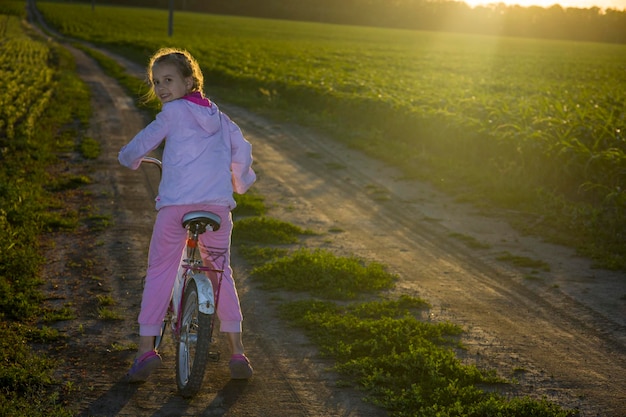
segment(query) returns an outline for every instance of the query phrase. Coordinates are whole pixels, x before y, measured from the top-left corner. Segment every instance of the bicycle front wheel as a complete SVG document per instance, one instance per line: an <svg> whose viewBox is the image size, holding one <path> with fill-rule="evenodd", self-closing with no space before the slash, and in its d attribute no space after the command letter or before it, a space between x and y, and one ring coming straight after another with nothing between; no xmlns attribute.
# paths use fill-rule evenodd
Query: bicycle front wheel
<svg viewBox="0 0 626 417"><path fill-rule="evenodd" d="M186 398L194 396L199 390L202 384L209 356L211 337L212 315L202 313L199 309L197 285L190 279L184 292L181 312L182 318L180 336L177 344L176 355L176 376L179 393Z"/></svg>

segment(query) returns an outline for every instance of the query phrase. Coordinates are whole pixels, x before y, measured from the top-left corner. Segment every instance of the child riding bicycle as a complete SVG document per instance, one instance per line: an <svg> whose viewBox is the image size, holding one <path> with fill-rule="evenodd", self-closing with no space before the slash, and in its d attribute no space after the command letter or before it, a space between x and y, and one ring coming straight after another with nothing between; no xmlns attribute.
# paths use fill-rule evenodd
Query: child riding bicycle
<svg viewBox="0 0 626 417"><path fill-rule="evenodd" d="M220 321L220 330L226 333L231 351L229 365L232 379L246 379L252 376L253 370L245 354L242 339L242 313L230 263L230 247L233 222L231 212L235 205L232 192L244 194L257 179L252 166L251 145L243 136L239 127L202 94L203 76L197 61L185 50L166 48L158 51L151 57L148 68L148 78L152 87L149 94L162 102L161 112L120 151L118 158L122 165L132 169L139 169L142 158L165 142L162 159L162 177L156 202L157 215L150 244L147 272L139 317L139 343L137 355L127 377L130 382L143 382L161 363L161 357L155 349L155 337L161 334L161 326L167 311L187 235L181 224L182 217L190 211L205 210L218 214L222 218L219 231L201 234L200 240L203 245L226 250L223 280L217 314Z"/></svg>

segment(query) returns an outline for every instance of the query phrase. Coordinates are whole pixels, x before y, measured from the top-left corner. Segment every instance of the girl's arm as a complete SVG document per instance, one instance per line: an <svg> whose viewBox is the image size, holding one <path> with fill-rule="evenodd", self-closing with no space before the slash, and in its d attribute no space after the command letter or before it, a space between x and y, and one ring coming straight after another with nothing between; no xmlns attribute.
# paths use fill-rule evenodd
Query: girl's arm
<svg viewBox="0 0 626 417"><path fill-rule="evenodd" d="M163 109L157 116L156 119L147 126L141 131L126 145L121 149L118 155L118 160L120 164L134 170L138 169L141 164L142 158L158 147L163 140L168 135L170 125L169 121L171 112L165 111L165 105Z"/></svg>
<svg viewBox="0 0 626 417"><path fill-rule="evenodd" d="M222 114L224 123L222 128L229 129L224 133L230 135L231 153L231 167L233 187L234 191L239 194L245 193L252 185L256 180L256 175L251 167L253 162L252 151L252 146L244 137L239 127L226 116Z"/></svg>

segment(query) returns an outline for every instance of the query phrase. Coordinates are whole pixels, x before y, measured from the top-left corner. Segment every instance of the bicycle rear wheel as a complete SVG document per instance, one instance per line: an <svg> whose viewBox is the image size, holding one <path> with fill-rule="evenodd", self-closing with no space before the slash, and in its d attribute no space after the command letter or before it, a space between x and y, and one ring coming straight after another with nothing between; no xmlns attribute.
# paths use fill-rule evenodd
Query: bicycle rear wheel
<svg viewBox="0 0 626 417"><path fill-rule="evenodd" d="M190 279L184 293L181 313L182 317L180 337L176 346L176 376L179 393L186 398L194 396L199 390L203 382L206 366L209 360L209 352L211 344L211 330L213 315L203 313L199 310L197 285Z"/></svg>

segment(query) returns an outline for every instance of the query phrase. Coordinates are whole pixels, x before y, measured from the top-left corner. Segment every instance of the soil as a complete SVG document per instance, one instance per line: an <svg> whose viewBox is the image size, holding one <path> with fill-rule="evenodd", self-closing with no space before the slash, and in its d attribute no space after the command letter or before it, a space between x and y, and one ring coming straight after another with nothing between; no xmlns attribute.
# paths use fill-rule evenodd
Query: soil
<svg viewBox="0 0 626 417"><path fill-rule="evenodd" d="M589 260L577 256L573 250L516 233L501 216L462 204L427 184L403 179L398 171L300 126L275 123L230 104L217 104L238 123L253 146L258 182L254 187L265 199L270 215L320 233L302 244L384 263L401 277L393 293L422 297L432 304L427 320L456 322L466 330L463 341L468 348L463 360L497 372L514 383L501 389L503 394L545 398L575 411L576 415L612 417L626 416L626 274L593 269ZM78 75L91 87L93 114L88 135L101 142L102 156L86 165L68 162L68 170L84 170L93 180L85 200L68 198L68 205L86 205L110 219L110 225L97 233L82 229L78 236L54 235L49 242L46 289L51 306L71 306L78 318L57 325L68 337L53 353L61 360L58 376L64 380L67 405L81 416L364 416L384 416L388 413L364 401L362 392L336 384L337 376L329 368L333 362L320 357L304 336L277 319L275 308L288 294L261 291L249 278L249 269L234 251L233 262L244 314L244 341L256 374L248 381L230 381L227 365L228 353L209 368L202 393L187 401L176 393L171 339L163 349L164 363L144 385L128 385L123 378L133 359L142 282L153 220L157 177L151 166L133 172L118 165L116 152L150 121L134 107L133 100L84 53L66 44L76 59ZM547 262L550 271L511 266L497 258L505 252ZM110 295L116 303L108 309L122 313L118 319L101 320L98 307ZM471 237L490 246L485 249L471 249L455 236ZM143 70L117 57L133 74Z"/></svg>

